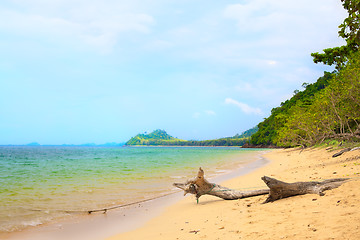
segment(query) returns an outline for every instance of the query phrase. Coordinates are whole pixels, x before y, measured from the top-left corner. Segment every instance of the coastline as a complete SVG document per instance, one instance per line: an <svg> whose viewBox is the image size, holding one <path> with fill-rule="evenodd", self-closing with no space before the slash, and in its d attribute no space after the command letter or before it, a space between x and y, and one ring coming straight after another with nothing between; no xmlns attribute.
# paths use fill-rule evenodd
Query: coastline
<svg viewBox="0 0 360 240"><path fill-rule="evenodd" d="M267 188L260 178L264 175L270 176L287 182L306 181L320 181L326 179L341 177L349 177L353 179L336 189L326 191L324 196L309 194L279 200L273 203L261 204L267 196L260 196L237 200L227 201L211 196L202 196L198 205L193 197L186 197L167 208L158 216L152 219L143 226L135 230L110 237L106 240L135 239L225 239L303 239L307 238L314 239L360 239L360 214L357 210L360 206L360 191L358 187L360 180L360 150L346 153L336 158L330 157L336 152L331 152L324 149L308 149L304 150L296 149L278 149L264 154L270 163L249 173L221 182L221 185L235 189Z"/></svg>
<svg viewBox="0 0 360 240"><path fill-rule="evenodd" d="M26 229L20 232L2 233L0 237L3 239L16 240L20 240L63 239L84 239L93 240L104 239L119 233L131 231L140 227L153 218L162 213L165 208L174 204L183 198L182 192L178 192L168 195L166 194L155 199L137 204L109 211L105 215L101 212L89 215L85 214L80 214L76 215L70 219L68 218L61 220L54 221L44 224ZM233 169L217 174L210 180L216 182L232 178L239 175L245 174L254 169L267 164L266 160L259 156L264 152L259 152L254 159L245 163L236 169ZM194 169L195 174L198 169Z"/></svg>

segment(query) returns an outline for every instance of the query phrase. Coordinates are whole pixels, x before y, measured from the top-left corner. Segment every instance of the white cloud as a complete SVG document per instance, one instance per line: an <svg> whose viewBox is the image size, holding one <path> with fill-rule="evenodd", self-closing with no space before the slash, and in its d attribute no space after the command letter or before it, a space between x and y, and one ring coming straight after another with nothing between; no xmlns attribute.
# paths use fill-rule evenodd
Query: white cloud
<svg viewBox="0 0 360 240"><path fill-rule="evenodd" d="M262 109L256 108L250 107L250 106L246 104L235 100L231 98L226 98L225 101L226 104L234 105L241 109L244 113L249 114L254 114L259 115L263 114L261 110Z"/></svg>
<svg viewBox="0 0 360 240"><path fill-rule="evenodd" d="M212 115L213 116L217 114L212 110L205 110L204 112L208 115Z"/></svg>
<svg viewBox="0 0 360 240"><path fill-rule="evenodd" d="M303 61L306 56L311 63L310 53L316 51L329 47L343 44L343 41L337 37L337 27L345 17L347 13L343 9L339 0L303 0L295 4L291 1L285 0L267 1L269 0L252 0L250 1L244 1L240 4L229 4L220 9L218 16L211 16L218 21L218 28L209 29L201 28L195 25L193 32L197 32L200 37L211 32L218 35L212 37L210 42L199 47L196 51L192 51L194 57L198 56L205 61L212 61L216 63L249 68L265 68L277 66L281 63L288 63L292 61ZM224 40L220 36L228 36ZM220 41L212 41L218 38Z"/></svg>
<svg viewBox="0 0 360 240"><path fill-rule="evenodd" d="M135 126L144 129L150 128L139 124L158 125L160 117L165 124L181 125L186 118L195 118L199 134L207 135L211 126L205 124L216 124L221 127L212 130L221 136L226 128L254 124L262 117L261 113L275 107L304 82L314 81L325 71L323 67L312 63L310 53L325 48L340 45L337 35L337 26L344 20L343 9L339 0L304 0L295 2L287 0L274 0L212 1L210 5L208 1L120 0L3 0L0 4L0 33L2 37L0 47L0 64L3 68L8 83L15 84L14 89L21 88L23 82L31 80L34 94L45 92L54 95L59 106L63 105L64 94L74 100L79 99L84 106L81 113L73 109L69 110L80 116L89 112L93 115L104 116L105 108L99 107L96 115L91 102L99 102L94 96L105 95L109 116L105 119L119 119L123 122L114 126ZM246 118L234 120L231 124L224 124L225 112L236 115L249 114ZM10 95L2 95L3 99L19 96L17 91L12 92L3 87ZM223 111L219 105L219 99L225 100L228 111ZM115 53L100 57L96 52ZM164 114L163 109L172 109L172 114ZM227 97L241 96L241 102ZM17 105L8 104L11 110ZM55 86L60 86L61 91L56 91ZM186 129L192 129L187 123ZM53 108L55 113L60 108ZM149 121L139 121L145 118Z"/></svg>
<svg viewBox="0 0 360 240"><path fill-rule="evenodd" d="M22 11L17 9L0 9L0 31L18 34L28 37L39 37L61 42L72 42L77 41L81 44L85 43L89 45L106 51L112 48L116 43L122 39L122 35L131 32L143 34L147 34L151 32L151 28L155 22L154 18L151 15L134 11L135 12L113 11L117 8L121 8L121 4L111 7L111 5L107 6L102 5L84 3L77 1L76 4L65 4L57 2L58 7L66 11L55 10L46 5L40 6L41 1L29 5L23 4L26 10Z"/></svg>
<svg viewBox="0 0 360 240"><path fill-rule="evenodd" d="M308 44L313 45L320 41L324 41L329 44L329 26L332 27L333 34L337 36L337 30L336 26L340 24L341 19L346 16L346 12L342 9L340 1L335 0L320 0L316 1L310 0L304 0L295 4L291 1L285 0L270 1L266 0L253 0L242 4L231 4L226 6L223 12L224 18L231 19L235 21L239 33L252 34L256 32L261 32L260 38L277 37L280 44L286 43L287 45L296 43L301 45Z"/></svg>
<svg viewBox="0 0 360 240"><path fill-rule="evenodd" d="M274 60L268 60L267 63L269 65L274 65L278 64L278 62Z"/></svg>

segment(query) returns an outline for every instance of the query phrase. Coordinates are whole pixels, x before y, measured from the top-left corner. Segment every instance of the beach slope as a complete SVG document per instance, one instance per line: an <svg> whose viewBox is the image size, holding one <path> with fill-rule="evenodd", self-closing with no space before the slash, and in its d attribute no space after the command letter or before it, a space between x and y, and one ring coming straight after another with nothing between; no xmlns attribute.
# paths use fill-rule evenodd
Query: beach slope
<svg viewBox="0 0 360 240"><path fill-rule="evenodd" d="M228 201L210 196L202 196L198 205L194 197L188 197L169 207L159 216L153 219L140 228L108 238L108 240L133 239L175 239L187 240L192 239L305 239L360 239L360 188L360 150L345 153L337 158L332 158L333 152L322 149L288 149L284 150L274 150L264 156L272 161L267 165L248 174L220 183L229 188L244 190L262 188L267 187L260 178L265 175L287 182L306 181L320 181L324 179L347 177L353 179L336 189L326 191L324 196L310 194L282 199L272 203L262 204L266 199L266 195L244 199ZM195 174L198 169L193 169Z"/></svg>

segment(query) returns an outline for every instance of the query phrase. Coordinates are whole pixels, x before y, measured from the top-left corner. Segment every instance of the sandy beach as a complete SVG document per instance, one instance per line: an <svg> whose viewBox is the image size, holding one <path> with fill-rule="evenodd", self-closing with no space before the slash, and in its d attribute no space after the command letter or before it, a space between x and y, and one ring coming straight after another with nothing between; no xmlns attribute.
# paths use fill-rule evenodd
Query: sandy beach
<svg viewBox="0 0 360 240"><path fill-rule="evenodd" d="M333 159L332 155L337 152L324 149L287 149L285 150L275 150L268 153L264 156L270 160L269 164L248 174L222 182L221 186L242 190L267 188L260 178L265 175L287 182L306 181L320 181L324 179L343 177L348 177L352 180L345 183L338 188L326 191L324 196L310 194L282 199L272 203L262 204L267 195L237 200L227 201L211 196L202 196L198 204L193 196L188 196L167 208L159 215L135 230L110 237L106 240L141 239L187 239L301 239L360 239L360 190L359 186L360 180L360 150L347 152Z"/></svg>

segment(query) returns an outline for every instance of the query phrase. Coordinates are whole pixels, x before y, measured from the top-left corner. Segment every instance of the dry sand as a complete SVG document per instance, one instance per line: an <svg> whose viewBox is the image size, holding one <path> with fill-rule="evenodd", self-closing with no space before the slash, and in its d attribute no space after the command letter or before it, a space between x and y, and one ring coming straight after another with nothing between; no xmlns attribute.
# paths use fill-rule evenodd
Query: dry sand
<svg viewBox="0 0 360 240"><path fill-rule="evenodd" d="M231 188L244 190L256 188L267 188L260 178L265 175L289 182L304 181L319 181L325 179L343 177L351 177L352 181L345 183L337 189L327 191L325 196L310 194L282 199L272 203L262 204L267 196L260 196L237 200L227 201L211 196L202 196L198 205L194 197L188 197L169 207L159 216L154 218L138 229L111 237L107 240L137 240L141 239L154 240L164 239L168 240L211 239L303 239L360 239L360 150L345 153L337 158L330 157L335 153L324 149L307 149L303 151L293 149L275 150L265 155L271 163L249 174L232 179L221 183L221 185Z"/></svg>

